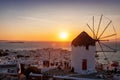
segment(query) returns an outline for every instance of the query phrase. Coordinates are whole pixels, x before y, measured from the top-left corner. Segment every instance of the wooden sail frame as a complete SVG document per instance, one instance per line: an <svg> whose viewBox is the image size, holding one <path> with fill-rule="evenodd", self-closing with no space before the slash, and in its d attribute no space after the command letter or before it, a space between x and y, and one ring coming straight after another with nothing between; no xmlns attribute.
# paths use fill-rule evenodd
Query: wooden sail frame
<svg viewBox="0 0 120 80"><path fill-rule="evenodd" d="M93 19L92 22L93 20L92 24L93 22L92 27L88 24L87 25L88 29L89 28L93 35L93 39L94 39L97 44L98 42L98 44L101 49L101 50L96 51L96 55L98 52L102 52L104 56L108 63L109 63L109 61L105 53L108 52L117 52L116 49L114 49L107 45L101 42L102 41L110 41L108 40L102 40L104 39L112 37L117 35L116 31L115 30L114 25L113 28L115 32L115 33L105 36L103 36L104 33L108 28L112 22L109 18L106 19L109 19L109 23L107 23L107 24L101 33L99 32L101 27L100 27L102 22L103 16L104 15L101 15L98 25L96 32L95 31L95 27L94 29L95 25L94 26L95 20L93 15ZM103 45L108 48L111 50L105 50L103 49Z"/></svg>

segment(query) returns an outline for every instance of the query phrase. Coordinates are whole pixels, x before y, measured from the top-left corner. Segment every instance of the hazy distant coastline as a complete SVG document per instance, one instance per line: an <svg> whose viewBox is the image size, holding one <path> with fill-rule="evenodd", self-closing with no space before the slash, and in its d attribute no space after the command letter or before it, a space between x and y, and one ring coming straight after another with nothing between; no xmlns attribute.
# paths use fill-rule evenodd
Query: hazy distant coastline
<svg viewBox="0 0 120 80"><path fill-rule="evenodd" d="M70 46L71 46L70 42L59 42L55 41L57 42L51 41L0 41L0 49L8 49L21 50L30 50L35 49L33 50L37 49L50 48L61 48L65 49L70 50Z"/></svg>
<svg viewBox="0 0 120 80"><path fill-rule="evenodd" d="M0 49L7 49L22 50L30 50L35 49L33 50L37 49L50 48L61 48L69 50L71 50L71 42L67 42L53 41L14 41L4 40L0 40ZM108 44L111 46L112 44L112 46L116 46L117 50L119 50L120 48L120 42L115 43L111 42L107 43L109 42L105 43Z"/></svg>

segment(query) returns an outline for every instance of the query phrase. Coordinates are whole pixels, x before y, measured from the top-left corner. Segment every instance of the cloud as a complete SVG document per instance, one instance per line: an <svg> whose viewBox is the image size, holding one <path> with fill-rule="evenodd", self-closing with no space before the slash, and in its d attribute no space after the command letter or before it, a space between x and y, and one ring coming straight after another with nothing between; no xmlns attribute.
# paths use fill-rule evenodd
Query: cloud
<svg viewBox="0 0 120 80"><path fill-rule="evenodd" d="M26 21L30 23L35 23L33 22L40 24L45 25L48 24L46 25L50 24L49 25L53 24L57 24L58 22L58 21L52 18L42 17L36 17L24 16L18 16L17 18L23 21Z"/></svg>
<svg viewBox="0 0 120 80"><path fill-rule="evenodd" d="M61 16L60 17L58 16L53 16L55 15L51 16L53 15L46 17L47 16L43 17L45 16L38 17L24 16L17 16L17 19L24 21L28 21L32 22L30 21L35 22L48 23L57 24L55 23L63 22L61 23L66 22L69 20ZM62 17L62 18L61 19L61 17Z"/></svg>
<svg viewBox="0 0 120 80"><path fill-rule="evenodd" d="M26 20L39 21L43 19L35 17L25 16L18 16L19 19Z"/></svg>

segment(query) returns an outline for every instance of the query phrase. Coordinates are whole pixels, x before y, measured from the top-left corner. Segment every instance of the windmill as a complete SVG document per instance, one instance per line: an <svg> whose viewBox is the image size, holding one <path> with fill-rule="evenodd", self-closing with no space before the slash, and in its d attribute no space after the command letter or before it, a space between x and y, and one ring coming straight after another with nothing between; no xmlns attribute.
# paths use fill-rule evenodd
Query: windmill
<svg viewBox="0 0 120 80"><path fill-rule="evenodd" d="M107 44L109 43L113 43L109 41L113 39L113 38L110 37L115 37L116 33L114 26L112 25L112 21L104 16L102 15L101 14L100 20L96 20L99 22L95 22L94 16L92 22L92 28L88 23L87 25L90 30L92 33L93 37L90 36L90 33L88 36L88 30L87 33L85 31L81 32L76 38L75 37L71 43L71 48L72 46L71 53L71 65L74 71L74 72L82 74L88 74L95 73L96 71L96 61L97 59L95 57L96 54L101 52L102 54L103 52L104 60L109 64L110 61L109 60L107 57L106 53L115 52L117 51L112 47Z"/></svg>
<svg viewBox="0 0 120 80"><path fill-rule="evenodd" d="M108 53L112 52L116 52L116 49L115 49L107 44L105 43L109 43L110 40L113 39L114 36L114 39L117 34L111 20L108 18L102 15L101 15L100 19L96 20L98 21L97 24L93 15L92 22L92 24L91 25L87 24L87 26L92 33L93 37L93 38L95 41L96 46L98 47L99 45L99 49L97 50L96 51L96 55L99 53L103 53L104 59L105 60L106 60L108 64L110 62L108 58L107 57L106 53L110 52ZM96 57L98 57L97 55Z"/></svg>

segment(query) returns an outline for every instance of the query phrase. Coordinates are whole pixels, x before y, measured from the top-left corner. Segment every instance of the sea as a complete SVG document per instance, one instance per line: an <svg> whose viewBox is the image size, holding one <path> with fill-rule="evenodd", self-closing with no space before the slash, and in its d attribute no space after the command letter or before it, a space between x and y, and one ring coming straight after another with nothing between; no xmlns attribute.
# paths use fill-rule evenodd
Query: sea
<svg viewBox="0 0 120 80"><path fill-rule="evenodd" d="M42 41L0 41L0 49L7 49L12 50L10 49L17 50L33 50L38 49L49 48L53 48L57 49L60 48L64 49L71 50L71 46L70 42L50 42L44 41L46 42Z"/></svg>
<svg viewBox="0 0 120 80"><path fill-rule="evenodd" d="M0 49L6 50L4 49L13 50L34 50L39 49L48 48L59 49L57 48L65 49L71 51L71 42L50 42L44 41L46 42L41 41L37 42L39 41L0 41ZM103 51L109 51L111 52L106 52L102 53L104 52L99 52L97 53L98 57L96 58L98 62L102 63L106 63L107 62L105 58L106 58L110 61L116 61L120 63L120 42L111 42L107 43L104 43L104 45L101 44ZM101 51L101 47L97 44L96 45L96 50ZM111 49L115 49L116 51L117 52L112 52L113 50Z"/></svg>

